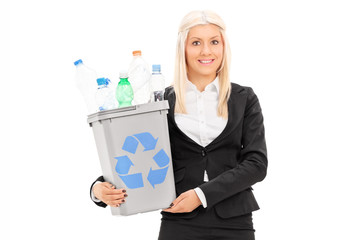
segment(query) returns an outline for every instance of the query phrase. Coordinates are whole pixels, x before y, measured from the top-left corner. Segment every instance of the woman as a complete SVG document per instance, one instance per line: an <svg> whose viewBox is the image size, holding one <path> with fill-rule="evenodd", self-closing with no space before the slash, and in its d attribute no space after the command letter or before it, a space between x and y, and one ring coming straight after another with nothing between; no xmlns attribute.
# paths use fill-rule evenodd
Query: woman
<svg viewBox="0 0 360 240"><path fill-rule="evenodd" d="M247 240L254 239L254 232L252 220L252 212L259 209L253 194L251 186L265 178L267 167L267 157L262 114L258 99L251 88L238 85L230 82L229 77L230 49L225 32L225 26L221 18L214 13L207 11L194 11L185 16L180 26L177 45L177 50L174 85L166 89L165 97L169 102L170 108L168 116L169 130L177 196L169 208L163 210L159 239L239 239ZM100 200L97 204L101 206L117 206L125 201L126 193L124 189L116 189L100 177L98 181L102 182L93 187L94 196Z"/></svg>

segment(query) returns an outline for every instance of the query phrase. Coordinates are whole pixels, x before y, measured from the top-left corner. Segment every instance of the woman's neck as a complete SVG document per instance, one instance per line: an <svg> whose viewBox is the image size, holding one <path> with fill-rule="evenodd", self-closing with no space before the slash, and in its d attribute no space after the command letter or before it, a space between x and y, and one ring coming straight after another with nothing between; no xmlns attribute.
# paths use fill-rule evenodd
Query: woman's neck
<svg viewBox="0 0 360 240"><path fill-rule="evenodd" d="M216 78L216 74L207 76L201 75L203 76L192 76L188 74L188 80L194 84L200 92L203 92L208 84L210 84Z"/></svg>

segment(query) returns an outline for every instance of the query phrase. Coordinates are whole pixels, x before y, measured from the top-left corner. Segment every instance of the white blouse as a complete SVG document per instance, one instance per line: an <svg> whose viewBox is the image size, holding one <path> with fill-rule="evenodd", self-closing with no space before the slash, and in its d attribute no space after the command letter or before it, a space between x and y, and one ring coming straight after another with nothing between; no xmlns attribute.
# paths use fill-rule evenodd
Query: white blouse
<svg viewBox="0 0 360 240"><path fill-rule="evenodd" d="M183 114L175 113L175 119L176 123L180 129L182 131L190 138L200 145L205 147L215 139L224 129L227 123L227 119L217 116L217 111L219 91L219 85L218 78L215 78L215 80L206 86L205 90L201 92L197 89L195 85L188 80L186 82L185 107L186 105L187 114Z"/></svg>

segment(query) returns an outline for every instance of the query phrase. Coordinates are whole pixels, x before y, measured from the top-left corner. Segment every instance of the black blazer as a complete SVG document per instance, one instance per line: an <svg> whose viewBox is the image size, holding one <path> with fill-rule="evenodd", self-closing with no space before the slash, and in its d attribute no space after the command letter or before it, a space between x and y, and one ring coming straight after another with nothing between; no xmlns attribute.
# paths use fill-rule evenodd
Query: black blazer
<svg viewBox="0 0 360 240"><path fill-rule="evenodd" d="M215 140L205 147L203 147L192 140L179 129L175 122L174 116L175 94L172 87L168 87L165 92L165 97L169 102L170 107L168 115L168 122L176 189L177 196L186 191L198 187L204 192L207 203L207 209L214 207L218 215L223 218L235 217L260 209L252 192L251 186L265 178L267 169L267 156L264 132L263 119L260 105L257 97L251 88L242 86L232 83L231 95L228 104L228 122L224 130ZM161 212L168 217L177 217L190 218L196 215L201 206L190 213L174 214L165 212ZM203 182L204 170L208 172L209 182ZM100 202L95 204L105 207L107 204ZM97 181L104 181L103 177L99 177Z"/></svg>
<svg viewBox="0 0 360 240"><path fill-rule="evenodd" d="M228 122L224 130L215 140L205 147L203 147L192 140L179 129L175 122L174 116L175 94L172 87L166 88L165 97L169 102L170 108L168 115L168 120L173 164L177 195L190 189L198 187L204 192L207 203L207 208L214 208L219 216L225 218L242 215L260 209L252 192L251 186L265 178L268 164L263 122L263 118L261 108L257 97L251 88L232 83L231 94L228 103ZM208 174L209 182L203 182L203 176L205 168ZM181 214L182 217L191 217L195 215L197 210L192 213L186 214ZM171 213L161 212L170 217Z"/></svg>

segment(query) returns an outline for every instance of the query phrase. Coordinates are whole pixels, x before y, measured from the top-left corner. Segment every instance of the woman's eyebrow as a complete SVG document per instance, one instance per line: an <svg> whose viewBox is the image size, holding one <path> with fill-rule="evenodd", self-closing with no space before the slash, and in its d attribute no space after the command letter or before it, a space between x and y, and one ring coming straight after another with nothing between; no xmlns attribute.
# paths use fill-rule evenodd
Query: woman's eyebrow
<svg viewBox="0 0 360 240"><path fill-rule="evenodd" d="M217 38L222 36L219 35L217 35L211 38L209 39L212 39Z"/></svg>
<svg viewBox="0 0 360 240"><path fill-rule="evenodd" d="M192 37L188 39L192 40L191 39L201 40L201 38L197 37Z"/></svg>

